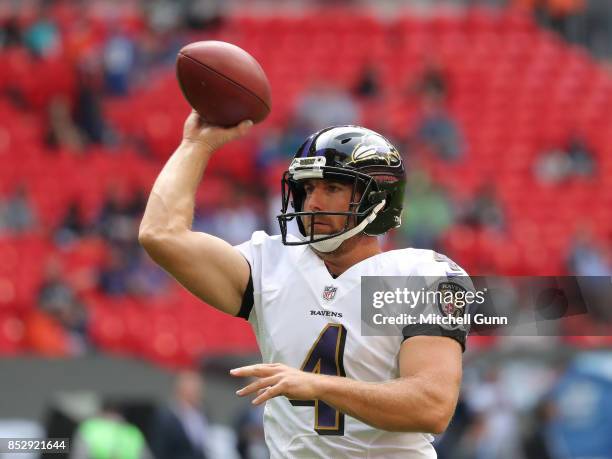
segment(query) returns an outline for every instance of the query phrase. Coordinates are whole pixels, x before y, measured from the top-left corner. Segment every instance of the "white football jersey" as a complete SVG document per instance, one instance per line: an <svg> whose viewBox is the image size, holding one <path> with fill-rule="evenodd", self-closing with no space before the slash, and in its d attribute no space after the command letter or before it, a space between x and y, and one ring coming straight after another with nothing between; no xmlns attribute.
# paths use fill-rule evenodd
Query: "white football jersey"
<svg viewBox="0 0 612 459"><path fill-rule="evenodd" d="M322 260L307 245L283 246L280 237L257 231L248 242L236 246L250 263L253 286L253 307L245 313L254 330L264 363L281 363L304 370L349 377L359 381L382 382L399 377L398 355L404 336L361 336L360 288L361 276L442 276L458 269L454 263L430 250L408 249L390 251L373 256L354 265L337 278L331 276ZM265 436L272 458L436 458L436 453L431 443L433 436L423 433L401 433L379 430L340 412L320 401L292 401L284 397L276 397L266 403L264 414ZM465 332L460 339L463 345Z"/></svg>

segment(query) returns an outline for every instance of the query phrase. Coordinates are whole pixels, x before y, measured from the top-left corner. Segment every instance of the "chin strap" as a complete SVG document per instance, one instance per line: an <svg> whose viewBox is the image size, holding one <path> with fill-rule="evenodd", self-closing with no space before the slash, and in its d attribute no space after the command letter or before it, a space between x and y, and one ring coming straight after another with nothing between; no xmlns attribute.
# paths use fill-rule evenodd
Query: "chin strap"
<svg viewBox="0 0 612 459"><path fill-rule="evenodd" d="M374 220L377 216L378 212L380 212L387 201L383 199L360 224L346 232L332 238L321 241L316 241L309 244L319 252L327 253L336 250L343 242L364 230L366 226ZM320 235L321 239L327 235ZM316 240L317 235L313 236Z"/></svg>

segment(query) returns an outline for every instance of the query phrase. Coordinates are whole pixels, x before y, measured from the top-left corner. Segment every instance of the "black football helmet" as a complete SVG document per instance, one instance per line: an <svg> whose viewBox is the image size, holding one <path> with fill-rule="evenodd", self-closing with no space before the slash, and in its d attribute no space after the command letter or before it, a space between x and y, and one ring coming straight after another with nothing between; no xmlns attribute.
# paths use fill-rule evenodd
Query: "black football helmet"
<svg viewBox="0 0 612 459"><path fill-rule="evenodd" d="M315 249L324 252L334 251L345 240L361 232L370 235L381 235L393 228L400 226L405 184L405 172L402 159L396 148L383 136L371 130L358 126L346 125L325 128L310 136L297 151L289 167L282 176L282 205L281 214L277 216L279 222L283 244L288 245L312 244ZM303 207L305 195L303 181L313 179L330 179L351 183L353 187L349 212L304 212ZM348 217L343 230L333 234L314 234L314 223L316 215L342 215ZM303 239L299 241L288 241L287 236L287 223L295 218ZM303 216L310 216L310 231L306 231L302 220ZM290 204L293 208L293 212L289 212ZM351 221L356 223L351 227Z"/></svg>

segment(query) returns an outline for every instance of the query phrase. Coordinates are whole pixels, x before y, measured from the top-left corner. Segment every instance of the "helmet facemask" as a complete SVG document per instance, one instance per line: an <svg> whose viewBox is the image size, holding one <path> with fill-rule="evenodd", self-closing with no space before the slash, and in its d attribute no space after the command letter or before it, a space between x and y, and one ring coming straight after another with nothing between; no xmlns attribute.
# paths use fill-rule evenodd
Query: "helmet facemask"
<svg viewBox="0 0 612 459"><path fill-rule="evenodd" d="M278 217L283 245L300 245L309 244L319 252L330 252L338 248L343 241L362 232L369 236L380 235L400 226L405 184L405 172L401 156L395 147L380 134L360 126L344 125L325 128L309 136L299 148L282 180L282 211ZM350 203L346 208L329 211L304 211L305 194L303 182L309 179L332 180L352 184L352 194ZM346 218L343 229L332 234L314 234L314 224L324 216L342 216ZM296 220L301 236L301 241L288 241L288 222Z"/></svg>
<svg viewBox="0 0 612 459"><path fill-rule="evenodd" d="M325 167L325 158L320 157L315 164L301 165L299 159L294 161L288 170L283 174L282 183L282 207L281 214L277 217L279 222L283 245L299 245L310 244L317 250L323 252L330 252L338 248L343 241L363 231L368 224L373 221L385 205L386 193L380 191L378 184L373 177L363 173L336 167ZM310 179L319 179L330 180L352 184L351 200L346 211L304 211L303 206L305 198L304 182ZM345 223L342 230L331 234L315 234L314 227L317 217L322 215L331 216L346 216ZM295 218L303 239L299 241L287 241L287 223ZM303 217L309 217L309 228L305 227ZM294 212L288 212L290 204L293 208Z"/></svg>

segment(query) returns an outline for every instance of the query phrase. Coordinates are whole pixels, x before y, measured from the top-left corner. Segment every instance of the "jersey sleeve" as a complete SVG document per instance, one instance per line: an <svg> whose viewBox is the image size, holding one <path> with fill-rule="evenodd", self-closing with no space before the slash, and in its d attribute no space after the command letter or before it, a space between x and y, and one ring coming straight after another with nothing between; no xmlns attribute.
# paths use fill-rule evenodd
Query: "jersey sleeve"
<svg viewBox="0 0 612 459"><path fill-rule="evenodd" d="M469 331L470 306L475 296L473 283L465 271L446 256L431 251L432 258L424 261L416 274L422 278L426 286L425 300L419 305L417 323L405 326L402 330L404 340L417 336L438 336L451 338L458 342L464 352Z"/></svg>
<svg viewBox="0 0 612 459"><path fill-rule="evenodd" d="M240 310L237 316L249 321L253 323L256 319L257 311L256 304L256 300L262 289L262 256L266 239L269 237L264 231L258 231L253 233L251 239L235 247L244 257L249 265L250 273L248 283L244 293Z"/></svg>

